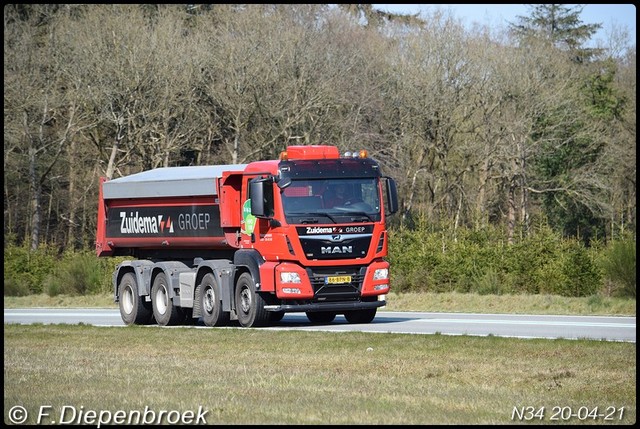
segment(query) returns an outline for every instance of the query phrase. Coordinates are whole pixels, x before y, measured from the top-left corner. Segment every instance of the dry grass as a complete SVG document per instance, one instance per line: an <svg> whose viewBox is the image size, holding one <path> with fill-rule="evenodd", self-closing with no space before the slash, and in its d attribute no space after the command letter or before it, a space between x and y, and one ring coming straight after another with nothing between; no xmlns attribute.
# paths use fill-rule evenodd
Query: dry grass
<svg viewBox="0 0 640 429"><path fill-rule="evenodd" d="M392 311L462 312L483 313L541 314L582 315L636 315L636 300L596 296L583 298L570 298L558 296L542 295L492 295L462 294L454 293L390 293L387 298L388 304L383 310ZM117 308L112 295L67 296L63 295L53 297L44 294L22 297L4 297L4 308L39 307L86 307Z"/></svg>
<svg viewBox="0 0 640 429"><path fill-rule="evenodd" d="M54 325L4 325L4 376L5 420L11 406L22 405L30 412L32 424L40 406L49 404L54 417L64 405L96 411L173 410L183 412L204 407L207 424L511 424L514 408L531 407L547 409L544 423L550 423L552 407L624 408L623 419L609 422L628 425L636 421L636 344L592 341L545 340L355 333L287 332L233 328L211 329L139 327L113 328ZM569 423L604 423L603 419L580 421L575 416Z"/></svg>
<svg viewBox="0 0 640 429"><path fill-rule="evenodd" d="M37 307L48 308L117 308L117 303L114 303L114 299L112 294L89 295L76 296L64 295L50 296L46 294L37 294L39 295L17 296L4 296L4 308L33 308Z"/></svg>
<svg viewBox="0 0 640 429"><path fill-rule="evenodd" d="M484 313L534 314L573 315L595 315L636 316L636 300L630 299L596 296L580 298L574 298L551 295L481 295L473 293L464 294L452 292L450 293L390 293L387 300L388 304L385 309L391 311L418 311L451 312Z"/></svg>

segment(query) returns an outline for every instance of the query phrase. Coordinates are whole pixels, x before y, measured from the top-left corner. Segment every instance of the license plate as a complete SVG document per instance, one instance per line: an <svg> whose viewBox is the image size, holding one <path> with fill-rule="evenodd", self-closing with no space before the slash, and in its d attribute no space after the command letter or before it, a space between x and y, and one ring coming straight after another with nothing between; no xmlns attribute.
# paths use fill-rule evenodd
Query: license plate
<svg viewBox="0 0 640 429"><path fill-rule="evenodd" d="M350 283L351 281L351 276L331 276L325 278L325 283L328 284L335 284Z"/></svg>

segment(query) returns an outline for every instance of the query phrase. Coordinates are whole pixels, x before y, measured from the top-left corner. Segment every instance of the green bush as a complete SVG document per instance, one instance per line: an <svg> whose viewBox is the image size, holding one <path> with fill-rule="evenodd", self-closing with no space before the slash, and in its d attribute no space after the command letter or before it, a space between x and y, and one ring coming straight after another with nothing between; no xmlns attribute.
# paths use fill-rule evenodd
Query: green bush
<svg viewBox="0 0 640 429"><path fill-rule="evenodd" d="M4 296L27 296L32 294L28 284L25 280L17 278L5 278L4 285Z"/></svg>
<svg viewBox="0 0 640 429"><path fill-rule="evenodd" d="M509 277L497 271L493 268L490 268L475 279L473 287L471 291L481 295L504 295L514 293Z"/></svg>
<svg viewBox="0 0 640 429"><path fill-rule="evenodd" d="M628 237L614 242L604 253L601 264L604 272L604 277L613 284L613 294L620 297L632 298L636 299L636 245L634 239Z"/></svg>
<svg viewBox="0 0 640 429"><path fill-rule="evenodd" d="M511 245L507 245L505 232L491 226L478 230L461 228L452 233L451 225L430 225L420 218L413 229L401 226L389 232L389 260L392 265L392 289L397 292L453 292L487 294L534 294L541 293L574 297L590 296L602 292L604 288L603 271L596 262L601 254L609 249L601 243L588 249L576 239L565 239L546 225L537 225L534 231L528 235L523 234ZM630 289L625 296L635 296L635 247L624 248L618 243L616 250L610 249L608 277L621 284L620 291Z"/></svg>
<svg viewBox="0 0 640 429"><path fill-rule="evenodd" d="M4 247L4 295L11 295L38 294L43 292L43 286L46 278L53 270L57 262L58 256L58 252L53 246L43 245L34 251L25 245L21 246L9 245Z"/></svg>
<svg viewBox="0 0 640 429"><path fill-rule="evenodd" d="M111 275L115 267L123 258L99 258L91 251L67 252L61 255L51 246L42 246L33 252L26 246L7 245L4 249L4 296L21 296L44 293L54 296L61 294L80 295L112 292Z"/></svg>
<svg viewBox="0 0 640 429"><path fill-rule="evenodd" d="M572 297L583 297L595 295L601 290L603 284L601 271L583 244L575 239L563 241L553 259L539 269L537 275L539 293Z"/></svg>
<svg viewBox="0 0 640 429"><path fill-rule="evenodd" d="M563 289L559 295L574 297L584 297L594 295L601 289L602 283L602 274L582 242L575 240L571 240L569 247L566 251L566 263L563 269L568 280Z"/></svg>
<svg viewBox="0 0 640 429"><path fill-rule="evenodd" d="M417 230L401 227L389 231L389 260L393 267L391 275L394 291L434 291L437 285L433 274L436 268L442 265L443 252L441 251L442 243L437 234L427 234L423 224Z"/></svg>
<svg viewBox="0 0 640 429"><path fill-rule="evenodd" d="M81 252L70 252L64 255L58 266L47 279L46 284L46 292L51 296L55 296L60 294L71 295L80 295L104 293L108 293L112 291L111 280L111 274L115 266L114 260L109 258L99 258L92 252L85 251Z"/></svg>
<svg viewBox="0 0 640 429"><path fill-rule="evenodd" d="M559 257L561 252L560 247L561 237L545 226L537 227L536 232L524 237L512 245L504 245L501 266L506 273L510 273L514 282L513 287L515 293L535 294L541 293L538 275L543 268L548 264ZM553 283L553 279L546 279L546 282Z"/></svg>

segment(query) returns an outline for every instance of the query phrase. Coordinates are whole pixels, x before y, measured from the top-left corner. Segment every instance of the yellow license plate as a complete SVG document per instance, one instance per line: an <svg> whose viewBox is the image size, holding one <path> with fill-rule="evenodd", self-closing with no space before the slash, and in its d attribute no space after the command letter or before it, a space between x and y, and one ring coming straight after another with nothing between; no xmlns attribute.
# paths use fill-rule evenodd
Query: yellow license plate
<svg viewBox="0 0 640 429"><path fill-rule="evenodd" d="M325 282L327 284L335 284L350 283L351 281L351 276L333 276L329 277L326 277Z"/></svg>

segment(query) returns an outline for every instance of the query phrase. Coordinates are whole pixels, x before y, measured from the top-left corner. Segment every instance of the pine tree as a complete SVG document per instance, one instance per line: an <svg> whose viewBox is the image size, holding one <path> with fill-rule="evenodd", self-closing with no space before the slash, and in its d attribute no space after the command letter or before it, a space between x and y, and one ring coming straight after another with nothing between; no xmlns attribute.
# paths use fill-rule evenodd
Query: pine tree
<svg viewBox="0 0 640 429"><path fill-rule="evenodd" d="M529 38L541 38L550 42L558 49L570 53L575 61L580 63L588 61L596 55L599 50L592 48L585 48L584 44L601 28L603 24L584 24L579 17L585 7L579 4L574 7L558 4L541 4L537 5L530 5L531 11L530 16L517 16L518 23L510 23L509 28L512 34L521 41L525 41Z"/></svg>

